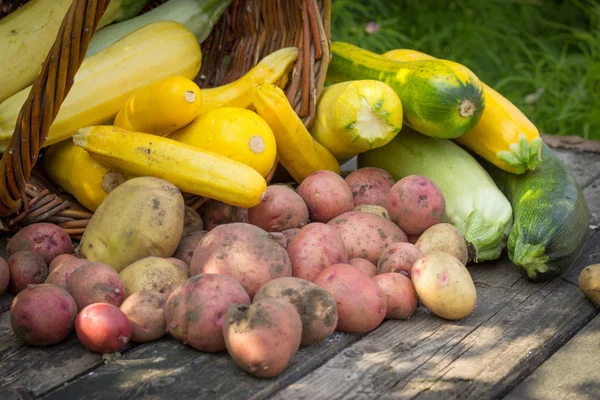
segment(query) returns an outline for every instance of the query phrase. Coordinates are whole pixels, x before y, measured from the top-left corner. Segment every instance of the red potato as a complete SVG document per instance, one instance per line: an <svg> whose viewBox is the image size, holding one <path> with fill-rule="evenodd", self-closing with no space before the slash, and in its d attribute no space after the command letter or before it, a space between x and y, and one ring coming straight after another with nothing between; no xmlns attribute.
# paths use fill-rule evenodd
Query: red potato
<svg viewBox="0 0 600 400"><path fill-rule="evenodd" d="M79 312L75 322L76 335L84 347L94 352L101 353L110 353L122 350L129 341L132 334L132 328L128 318L119 308L111 304L103 303L97 303L89 305Z"/></svg>
<svg viewBox="0 0 600 400"><path fill-rule="evenodd" d="M48 266L49 268L49 273L61 266L75 261L77 260L81 260L85 262L89 262L87 260L83 259L81 259L71 254L61 254L56 257L50 262Z"/></svg>
<svg viewBox="0 0 600 400"><path fill-rule="evenodd" d="M44 283L50 283L59 285L67 289L67 280L76 269L83 265L84 265L90 262L84 259L80 259L76 257L73 257L69 259L65 259L61 262L52 270L46 279Z"/></svg>
<svg viewBox="0 0 600 400"><path fill-rule="evenodd" d="M201 217L197 211L190 207L186 206L184 210L184 223L183 236L187 235L192 232L202 230L204 229L204 225L203 221Z"/></svg>
<svg viewBox="0 0 600 400"><path fill-rule="evenodd" d="M299 348L302 335L302 324L300 316L292 304L284 300L273 298L264 298L257 301L250 306L244 305L232 305L228 310L223 327L223 332L227 349L234 360L242 369L257 377L275 377L284 370Z"/></svg>
<svg viewBox="0 0 600 400"><path fill-rule="evenodd" d="M44 283L48 275L48 266L42 257L37 253L30 251L20 251L11 255L8 259L8 263L10 271L10 279L8 289L12 294L17 294L31 284L40 284Z"/></svg>
<svg viewBox="0 0 600 400"><path fill-rule="evenodd" d="M226 349L225 340L223 336L223 323L229 307L234 304L250 305L250 298L241 285L234 279L225 275L211 274L200 274L190 278L171 293L165 306L166 325L169 332L177 339L200 351L209 352L218 352Z"/></svg>
<svg viewBox="0 0 600 400"><path fill-rule="evenodd" d="M409 276L413 265L418 259L424 255L422 251L413 244L405 242L400 242L398 243L392 243L385 248L380 256L377 267L378 271L378 274L382 274L392 272L400 273Z"/></svg>
<svg viewBox="0 0 600 400"><path fill-rule="evenodd" d="M399 242L406 242L407 238L403 231L394 223L381 217L369 213L355 212L348 212L333 219L328 224L337 230L344 242L350 259L355 258L364 258L376 265L381 253L385 247L392 243Z"/></svg>
<svg viewBox="0 0 600 400"><path fill-rule="evenodd" d="M120 307L121 311L127 316L130 322L132 331L130 340L139 343L152 341L163 337L166 333L166 327L164 307L166 300L165 295L156 291L144 290L135 293L124 300Z"/></svg>
<svg viewBox="0 0 600 400"><path fill-rule="evenodd" d="M31 345L51 345L60 342L72 331L77 313L77 306L71 295L63 288L57 285L49 284L40 284L38 285L30 285L19 293L13 300L10 311L11 325L15 335Z"/></svg>
<svg viewBox="0 0 600 400"><path fill-rule="evenodd" d="M381 206L375 205L374 205L365 204L354 207L352 211L358 212L362 212L371 213L375 215L377 215L386 219L391 220L389 216L389 214L386 208Z"/></svg>
<svg viewBox="0 0 600 400"><path fill-rule="evenodd" d="M125 298L126 293L124 285L116 271L108 265L100 263L90 262L75 269L67 280L67 290L74 298L80 311L81 310L92 303L105 303L113 305L117 307L122 303Z"/></svg>
<svg viewBox="0 0 600 400"><path fill-rule="evenodd" d="M300 228L290 228L292 229L288 229L281 232L284 237L286 238L288 246L290 242L296 235L297 235L300 230Z"/></svg>
<svg viewBox="0 0 600 400"><path fill-rule="evenodd" d="M354 266L358 268L364 272L371 277L373 277L377 275L377 266L369 261L363 258L353 258L348 261L349 264Z"/></svg>
<svg viewBox="0 0 600 400"><path fill-rule="evenodd" d="M354 199L354 206L365 205L377 205L382 207L386 207L388 192L395 183L393 177L386 171L380 168L368 167L364 167L356 170L349 174L345 179L352 192Z"/></svg>
<svg viewBox="0 0 600 400"><path fill-rule="evenodd" d="M200 274L222 274L230 276L236 279L248 293L251 299L261 286L272 279L292 275L292 266L286 250L281 246L265 231L253 225L244 223L233 223L218 226L209 232L199 244L190 264L190 271L192 276Z"/></svg>
<svg viewBox="0 0 600 400"><path fill-rule="evenodd" d="M287 229L296 228L300 228L308 223L309 214L308 209L302 198L291 188L285 185L277 184L275 185L269 185L264 193L260 203L256 206L248 209L248 222L259 227L268 232L280 232Z"/></svg>
<svg viewBox="0 0 600 400"><path fill-rule="evenodd" d="M387 302L387 306L386 319L396 319L405 320L410 318L416 310L418 303L417 295L414 287L410 279L405 275L394 273L385 273L375 276L373 279L386 296Z"/></svg>
<svg viewBox="0 0 600 400"><path fill-rule="evenodd" d="M167 258L168 261L170 261L180 269L189 279L190 275L190 268L188 264L181 260L177 258L171 257L172 258Z"/></svg>
<svg viewBox="0 0 600 400"><path fill-rule="evenodd" d="M289 244L287 249L292 265L292 275L312 282L324 269L333 264L342 263L346 263L348 259L347 251L343 240L337 231L327 224L321 223L310 223L301 229L299 233L293 238Z"/></svg>
<svg viewBox="0 0 600 400"><path fill-rule="evenodd" d="M278 298L289 302L294 305L301 318L302 324L302 337L301 344L306 346L320 342L333 333L336 327L338 318L336 301L327 291L313 283L303 279L294 277L285 277L270 281L260 288L254 298L254 302L264 298Z"/></svg>
<svg viewBox="0 0 600 400"><path fill-rule="evenodd" d="M220 225L239 222L244 223L248 223L248 209L236 207L210 198L204 206L202 213L204 224L204 230L209 231Z"/></svg>
<svg viewBox="0 0 600 400"><path fill-rule="evenodd" d="M7 262L4 258L0 257L0 295L4 293L6 290L9 284L10 280L10 270L9 266Z"/></svg>
<svg viewBox="0 0 600 400"><path fill-rule="evenodd" d="M173 257L181 260L189 265L193 256L195 250L197 246L203 238L208 232L203 230L199 230L190 233L182 237L174 254L173 253Z"/></svg>
<svg viewBox="0 0 600 400"><path fill-rule="evenodd" d="M387 310L387 300L385 295L373 279L357 268L349 264L336 264L327 268L316 278L315 283L329 292L335 299L338 309L338 319L337 330L342 332L361 333L373 330L384 320Z"/></svg>
<svg viewBox="0 0 600 400"><path fill-rule="evenodd" d="M411 175L401 179L390 189L387 200L386 207L389 212L391 220L397 224L406 234L413 235L419 235L432 226L442 222L445 214L445 199L443 193L437 184L425 177L415 175Z"/></svg>
<svg viewBox="0 0 600 400"><path fill-rule="evenodd" d="M408 242L412 244L416 244L420 236L421 235L407 235Z"/></svg>
<svg viewBox="0 0 600 400"><path fill-rule="evenodd" d="M73 252L72 240L65 230L56 225L49 223L36 223L20 229L8 242L7 247L7 254L9 257L13 254L20 251L32 251L40 254L47 264L60 254L69 254Z"/></svg>
<svg viewBox="0 0 600 400"><path fill-rule="evenodd" d="M299 186L297 191L308 207L311 222L318 222L327 223L332 219L344 213L351 211L354 207L354 200L350 188L344 179L339 175L334 172L326 170L322 170L313 173L304 180Z"/></svg>

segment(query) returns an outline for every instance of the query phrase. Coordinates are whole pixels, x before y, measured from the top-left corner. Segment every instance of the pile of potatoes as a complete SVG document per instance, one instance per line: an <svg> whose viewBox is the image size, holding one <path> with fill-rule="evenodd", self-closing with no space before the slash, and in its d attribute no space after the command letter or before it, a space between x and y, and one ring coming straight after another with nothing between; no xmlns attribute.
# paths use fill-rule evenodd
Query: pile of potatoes
<svg viewBox="0 0 600 400"><path fill-rule="evenodd" d="M434 314L453 321L470 315L476 304L475 286L467 269L468 253L464 238L456 227L445 222L445 203L442 191L430 179L412 175L397 182L384 170L364 167L344 177L330 171L317 171L296 187L282 184L269 185L259 204L247 210L209 199L197 212L187 206L178 188L161 179L146 177L130 179L110 193L94 214L76 250L66 232L54 224L41 223L28 226L13 236L7 244L8 263L0 258L0 293L7 289L16 295L11 308L11 322L15 334L31 345L49 345L61 341L74 330L81 343L91 351L102 353L120 351L130 342L148 342L169 335L202 352L228 352L241 368L258 377L274 377L283 371L300 347L320 343L335 331L361 333L373 330L386 319L409 320L420 302Z"/></svg>

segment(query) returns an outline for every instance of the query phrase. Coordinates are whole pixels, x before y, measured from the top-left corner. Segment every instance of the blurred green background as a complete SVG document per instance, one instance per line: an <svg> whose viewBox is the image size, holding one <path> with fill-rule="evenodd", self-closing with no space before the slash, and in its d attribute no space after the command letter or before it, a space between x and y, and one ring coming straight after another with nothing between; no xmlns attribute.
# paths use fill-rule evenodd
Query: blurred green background
<svg viewBox="0 0 600 400"><path fill-rule="evenodd" d="M480 79L496 89L521 109L536 125L541 133L582 136L587 139L600 140L600 0L464 0L460 1L430 0L332 0L332 40L350 42L378 53L397 48L408 48L421 51L436 57L456 61L469 67Z"/></svg>

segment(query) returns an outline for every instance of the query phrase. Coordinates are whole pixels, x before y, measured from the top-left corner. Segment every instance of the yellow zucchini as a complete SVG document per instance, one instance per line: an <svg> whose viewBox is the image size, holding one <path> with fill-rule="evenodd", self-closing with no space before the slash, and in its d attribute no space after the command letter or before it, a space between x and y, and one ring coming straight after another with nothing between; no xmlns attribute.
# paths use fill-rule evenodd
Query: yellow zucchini
<svg viewBox="0 0 600 400"><path fill-rule="evenodd" d="M287 83L287 76L293 67L297 58L298 50L296 47L281 48L265 57L255 66L243 76L237 80L228 84L219 87L203 89L203 103L201 112L203 113L219 107L228 106L246 108L250 106L252 102L252 85L265 83L282 84Z"/></svg>
<svg viewBox="0 0 600 400"><path fill-rule="evenodd" d="M50 145L66 139L83 127L104 123L112 120L132 93L145 86L168 76L182 76L192 79L199 70L201 62L201 50L195 36L181 24L171 21L160 21L145 26L133 32L97 54L84 60L75 77L73 85L50 129L45 145ZM18 114L29 93L30 88L26 88L0 104L0 142L6 144L14 130Z"/></svg>
<svg viewBox="0 0 600 400"><path fill-rule="evenodd" d="M183 129L172 133L168 137L174 140L217 153L252 167L263 176L267 176L274 164L276 156L276 142L272 130L265 120L254 112L243 108L235 107L219 107L201 115Z"/></svg>
<svg viewBox="0 0 600 400"><path fill-rule="evenodd" d="M75 144L82 147L96 160L102 164L128 174L138 176L152 176L166 180L174 184L182 191L207 197L240 207L248 208L259 204L261 197L266 189L266 180L252 168L223 156L167 138L149 134L128 131L112 126L93 126L81 129L72 137Z"/></svg>
<svg viewBox="0 0 600 400"><path fill-rule="evenodd" d="M541 149L542 141L535 125L511 102L482 81L485 106L482 116L474 128L454 140L458 143L468 148L496 166L508 172L519 174L535 169L541 161ZM386 57L401 61L431 60L436 58L417 51L405 49L398 49L382 54Z"/></svg>
<svg viewBox="0 0 600 400"><path fill-rule="evenodd" d="M45 171L52 180L68 193L75 197L82 205L91 211L95 211L111 190L126 180L122 173L109 169L91 158L85 150L68 140L50 146L43 157Z"/></svg>
<svg viewBox="0 0 600 400"><path fill-rule="evenodd" d="M402 127L403 117L402 103L396 93L385 83L373 80L357 80L330 85L323 90L318 102L315 119L310 131L313 137L326 148L342 163L365 151L385 145L395 137Z"/></svg>
<svg viewBox="0 0 600 400"><path fill-rule="evenodd" d="M294 111L283 91L273 84L254 84L252 95L252 103L257 112L270 126L274 133L277 145L277 152L279 161L295 180L300 183L311 174L319 170L330 170L340 174L340 167L339 163L329 150L314 140L298 116Z"/></svg>
<svg viewBox="0 0 600 400"><path fill-rule="evenodd" d="M155 82L136 91L127 101L115 118L113 125L127 130L141 132L163 136L182 128L194 120L200 113L202 101L200 87L193 81L185 77L177 76L171 76Z"/></svg>

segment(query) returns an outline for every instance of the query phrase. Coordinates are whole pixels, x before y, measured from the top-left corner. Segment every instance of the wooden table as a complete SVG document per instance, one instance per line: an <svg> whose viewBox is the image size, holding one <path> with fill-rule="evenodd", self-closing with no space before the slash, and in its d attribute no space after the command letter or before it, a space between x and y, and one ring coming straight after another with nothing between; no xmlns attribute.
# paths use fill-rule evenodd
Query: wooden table
<svg viewBox="0 0 600 400"><path fill-rule="evenodd" d="M592 214L592 225L584 251L566 276L541 284L530 284L507 259L469 267L478 291L477 307L469 317L456 323L442 320L421 307L409 321L387 321L374 331L363 335L335 333L323 343L301 349L286 370L275 379L256 379L240 370L227 354L205 354L194 350L171 338L140 345L128 344L120 360L108 360L83 348L73 335L58 345L41 348L26 346L15 337L10 328L9 309L12 295L0 296L0 399L120 399L129 398L152 399L254 399L259 398L320 400L325 399L417 398L450 399L565 399L600 399L600 312L587 301L577 287L578 273L587 265L600 262L600 232L593 226L600 223L600 154L564 151L557 151L574 173L584 192Z"/></svg>

